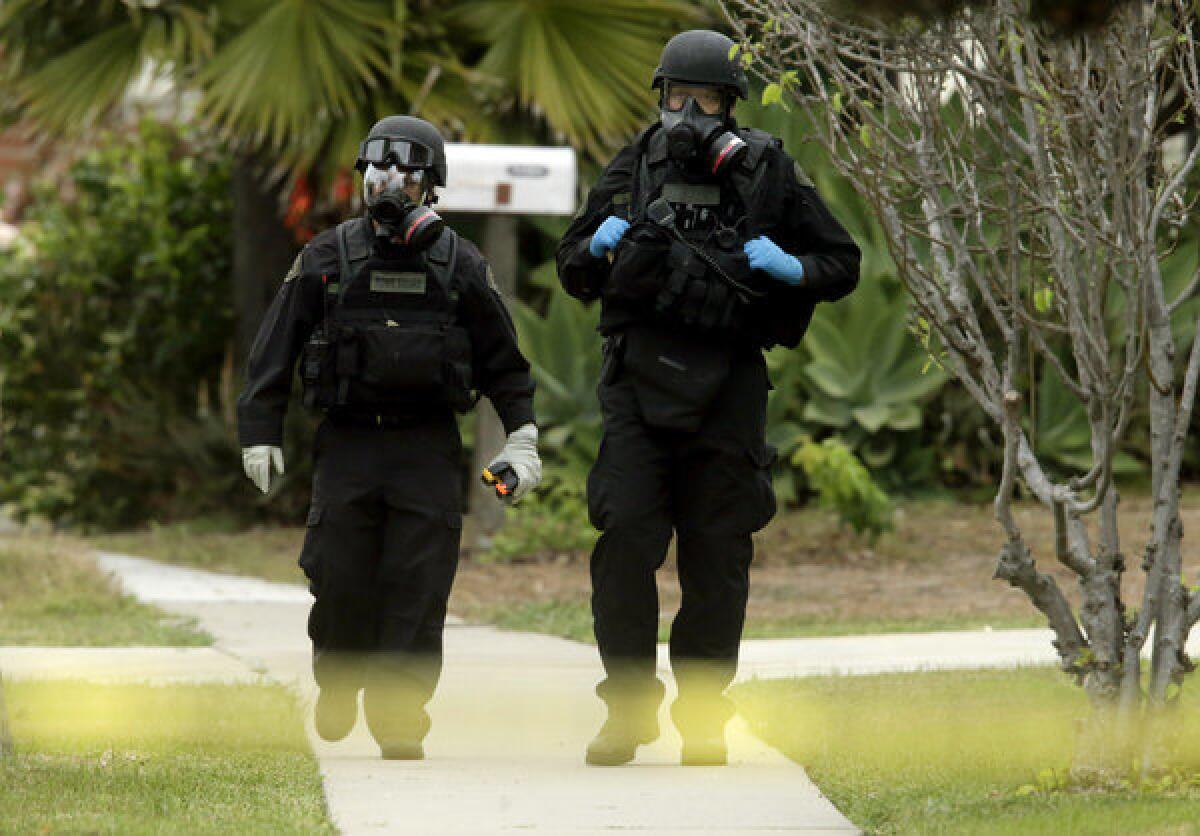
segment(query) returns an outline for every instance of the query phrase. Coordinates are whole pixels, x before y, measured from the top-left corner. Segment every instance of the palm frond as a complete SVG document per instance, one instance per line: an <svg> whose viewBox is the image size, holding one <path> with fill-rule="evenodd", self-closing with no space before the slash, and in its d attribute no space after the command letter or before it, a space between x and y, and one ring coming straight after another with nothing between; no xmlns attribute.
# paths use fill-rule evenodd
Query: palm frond
<svg viewBox="0 0 1200 836"><path fill-rule="evenodd" d="M148 9L114 2L59 4L27 0L16 0L0 6L0 53L3 57L5 83L25 118L45 133L70 134L91 128L97 120L120 103L130 84L149 65L185 65L197 62L213 50L211 20L202 3L175 2Z"/></svg>
<svg viewBox="0 0 1200 836"><path fill-rule="evenodd" d="M358 109L391 66L400 24L393 3L368 0L281 0L260 6L261 12L243 26L196 78L204 94L201 110L222 135L237 141L277 150L293 147L311 147L328 118L340 118Z"/></svg>
<svg viewBox="0 0 1200 836"><path fill-rule="evenodd" d="M521 106L542 117L551 129L567 140L597 154L625 138L640 127L654 102L648 86L664 42L684 24L699 22L704 14L695 4L673 0L609 0L603 3L582 3L577 0L472 0L457 5L453 14L470 23L489 46L478 68L510 84Z"/></svg>

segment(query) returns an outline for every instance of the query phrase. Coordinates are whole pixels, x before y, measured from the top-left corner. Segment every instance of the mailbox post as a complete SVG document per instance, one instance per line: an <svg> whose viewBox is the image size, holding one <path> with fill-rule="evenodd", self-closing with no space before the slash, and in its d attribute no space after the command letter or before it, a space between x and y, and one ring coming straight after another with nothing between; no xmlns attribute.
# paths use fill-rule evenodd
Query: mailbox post
<svg viewBox="0 0 1200 836"><path fill-rule="evenodd" d="M494 272L499 290L509 304L515 302L517 262L517 215L550 215L569 216L575 212L577 196L577 164L574 149L538 147L448 143L446 149L449 173L447 186L439 190L438 211L485 214L487 219L481 247ZM503 524L503 509L478 478L489 457L503 445L506 436L491 403L481 404L476 413L476 439L468 499L468 509L475 546L483 545Z"/></svg>

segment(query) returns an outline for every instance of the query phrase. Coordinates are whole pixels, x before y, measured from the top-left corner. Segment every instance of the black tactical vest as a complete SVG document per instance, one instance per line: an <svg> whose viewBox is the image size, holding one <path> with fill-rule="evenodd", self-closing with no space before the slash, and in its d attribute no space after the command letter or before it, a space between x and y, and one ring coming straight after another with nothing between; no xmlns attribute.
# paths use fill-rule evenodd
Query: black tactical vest
<svg viewBox="0 0 1200 836"><path fill-rule="evenodd" d="M740 230L744 236L741 243L756 237L760 231L757 221L765 193L767 168L764 157L767 150L772 144L782 148L782 142L768 133L751 128L738 128L736 132L747 144L747 152L728 174L727 181L740 200ZM636 141L641 149L637 165L637 172L628 198L630 222L644 218L646 209L654 200L663 195L669 179L670 166L667 154L666 134L656 125L644 132ZM704 191L685 189L666 196L673 202L712 201L711 189L705 198Z"/></svg>
<svg viewBox="0 0 1200 836"><path fill-rule="evenodd" d="M471 347L469 333L456 322L460 291L453 276L459 238L449 227L427 252L384 257L374 246L369 220L355 219L338 225L339 281L325 286L325 317L306 347L302 368L306 406L316 409L357 412L400 413L432 411L448 407L465 412L475 403L471 375Z"/></svg>
<svg viewBox="0 0 1200 836"><path fill-rule="evenodd" d="M640 151L630 193L614 197L617 212L633 225L616 254L612 283L615 294L653 309L656 316L702 332L737 334L746 329L748 307L765 296L765 289L757 287L743 249L744 243L760 234L759 217L767 185L765 151L778 140L765 132L742 128L737 131L749 148L723 182L689 182L676 175L668 157L665 132L654 126L637 139Z"/></svg>

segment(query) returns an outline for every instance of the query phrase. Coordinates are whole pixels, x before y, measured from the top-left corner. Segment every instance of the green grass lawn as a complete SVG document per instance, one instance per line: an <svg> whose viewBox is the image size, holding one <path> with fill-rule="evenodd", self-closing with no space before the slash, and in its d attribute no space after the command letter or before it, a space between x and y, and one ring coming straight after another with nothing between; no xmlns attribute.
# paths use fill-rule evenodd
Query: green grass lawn
<svg viewBox="0 0 1200 836"><path fill-rule="evenodd" d="M1180 774L1165 788L1105 792L1062 789L1072 756L1074 721L1088 711L1085 694L1062 674L1049 668L1014 671L954 672L755 681L733 690L741 712L763 738L806 767L811 778L840 810L870 834L1200 834L1200 777L1200 748L1200 695L1185 687L1177 737Z"/></svg>
<svg viewBox="0 0 1200 836"><path fill-rule="evenodd" d="M89 543L101 550L123 553L206 570L257 577L273 581L303 583L305 578L297 563L304 528L274 527L241 531L226 521L216 518L152 526L140 530L90 537Z"/></svg>
<svg viewBox="0 0 1200 836"><path fill-rule="evenodd" d="M16 752L0 762L0 831L18 833L73 832L137 833L334 833L324 805L317 765L304 738L301 711L292 693L279 686L179 685L161 687L70 682L4 683Z"/></svg>
<svg viewBox="0 0 1200 836"><path fill-rule="evenodd" d="M27 535L0 540L0 645L101 646L129 645L192 646L211 644L211 638L196 629L190 621L175 618L121 593L109 576L99 570L84 546L66 538Z"/></svg>
<svg viewBox="0 0 1200 836"><path fill-rule="evenodd" d="M911 619L809 618L748 619L743 638L825 637L886 633L981 629L989 626L996 629L1044 626L1045 620L1036 615L1026 617L1019 616L1007 618L951 617ZM552 599L485 608L462 614L470 620L491 624L507 629L546 633L577 641L594 643L590 605L589 600L558 600ZM670 615L659 624L659 641L667 641L670 629Z"/></svg>

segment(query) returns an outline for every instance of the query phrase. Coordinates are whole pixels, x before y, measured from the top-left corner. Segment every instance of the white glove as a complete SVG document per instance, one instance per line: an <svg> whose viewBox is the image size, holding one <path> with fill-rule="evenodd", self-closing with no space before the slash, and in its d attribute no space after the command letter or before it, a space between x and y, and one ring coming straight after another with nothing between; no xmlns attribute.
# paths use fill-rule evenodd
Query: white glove
<svg viewBox="0 0 1200 836"><path fill-rule="evenodd" d="M490 472L500 474L505 464L517 475L517 484L510 494L504 497L506 503L515 504L539 484L542 477L542 466L537 450L538 430L535 424L529 423L510 433L504 447L488 466Z"/></svg>
<svg viewBox="0 0 1200 836"><path fill-rule="evenodd" d="M278 474L282 475L284 471L284 463L283 452L280 447L269 445L257 445L241 449L244 470L246 474L263 493L267 493L270 488L272 465Z"/></svg>

